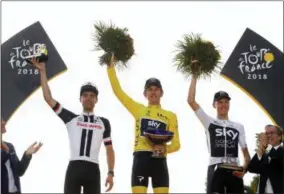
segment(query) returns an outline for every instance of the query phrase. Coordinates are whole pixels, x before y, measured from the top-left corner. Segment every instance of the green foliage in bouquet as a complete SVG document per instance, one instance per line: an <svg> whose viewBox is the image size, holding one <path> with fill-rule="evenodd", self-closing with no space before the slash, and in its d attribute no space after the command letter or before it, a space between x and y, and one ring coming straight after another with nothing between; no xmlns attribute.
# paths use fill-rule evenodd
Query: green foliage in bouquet
<svg viewBox="0 0 284 194"><path fill-rule="evenodd" d="M127 28L119 28L112 24L108 25L107 25L102 22L99 22L94 25L96 32L94 38L96 51L97 49L98 51L102 50L106 52L99 58L99 64L102 65L109 65L112 54L114 54L116 61L117 65L119 61L122 66L127 67L126 63L133 55L135 51L134 49L133 40L128 33L127 34L128 30Z"/></svg>
<svg viewBox="0 0 284 194"><path fill-rule="evenodd" d="M212 42L202 40L201 34L192 34L184 36L184 41L178 41L177 46L176 44L177 49L177 53L174 58L175 66L177 66L177 70L179 71L187 77L194 74L197 78L204 77L211 77L212 73L217 73L219 68L221 70L220 63L220 54Z"/></svg>

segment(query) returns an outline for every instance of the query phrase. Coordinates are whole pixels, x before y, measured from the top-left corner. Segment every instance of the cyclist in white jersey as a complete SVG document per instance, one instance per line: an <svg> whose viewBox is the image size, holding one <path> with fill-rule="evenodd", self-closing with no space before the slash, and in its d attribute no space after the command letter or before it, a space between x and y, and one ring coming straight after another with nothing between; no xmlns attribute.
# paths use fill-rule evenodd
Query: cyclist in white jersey
<svg viewBox="0 0 284 194"><path fill-rule="evenodd" d="M115 160L111 137L111 128L109 120L107 118L96 116L94 113L94 107L97 101L98 91L96 87L89 83L81 87L80 94L80 101L83 107L83 112L77 115L66 109L52 97L48 84L45 65L44 63L40 63L32 58L31 63L40 71L41 84L44 98L47 103L65 124L68 132L71 156L66 173L64 188L64 193L69 194L80 194L83 186L83 194L101 194L101 186L99 162L99 153L102 142L103 142L106 148L108 168L108 172L106 182L106 186L108 186L107 192L111 190L113 186L114 166Z"/></svg>
<svg viewBox="0 0 284 194"><path fill-rule="evenodd" d="M207 177L207 193L225 193L225 189L227 193L244 193L243 177L246 172L250 160L250 156L247 147L244 127L242 124L235 122L229 120L228 115L229 107L231 98L226 92L222 91L217 92L214 96L213 105L217 112L217 118L213 118L207 115L205 112L195 100L196 86L197 80L195 76L192 77L187 100L190 106L193 110L205 129L208 149L210 154L210 158ZM242 171L233 170L232 166L240 166L238 150L239 145L242 149L243 155L245 160Z"/></svg>

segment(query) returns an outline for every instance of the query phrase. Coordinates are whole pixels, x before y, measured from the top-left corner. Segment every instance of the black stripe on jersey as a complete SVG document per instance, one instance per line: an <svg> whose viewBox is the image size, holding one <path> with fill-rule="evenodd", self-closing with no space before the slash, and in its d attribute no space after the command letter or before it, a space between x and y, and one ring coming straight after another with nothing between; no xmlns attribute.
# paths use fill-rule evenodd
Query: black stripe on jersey
<svg viewBox="0 0 284 194"><path fill-rule="evenodd" d="M80 156L83 156L84 154L85 143L87 132L87 130L86 129L82 129L81 139L80 152Z"/></svg>
<svg viewBox="0 0 284 194"><path fill-rule="evenodd" d="M92 115L93 116L89 116L91 124L92 123L94 123L94 116Z"/></svg>
<svg viewBox="0 0 284 194"><path fill-rule="evenodd" d="M74 118L78 116L79 115L77 115L70 111L62 107L62 105L60 103L56 102L55 106L52 108L55 113L56 111L56 113L61 119L65 124L69 122Z"/></svg>
<svg viewBox="0 0 284 194"><path fill-rule="evenodd" d="M84 115L83 114L84 118L84 122L88 122L88 116Z"/></svg>
<svg viewBox="0 0 284 194"><path fill-rule="evenodd" d="M86 156L90 157L90 152L92 140L93 134L93 130L89 130L88 132L87 139L86 152Z"/></svg>
<svg viewBox="0 0 284 194"><path fill-rule="evenodd" d="M111 126L109 120L103 117L100 117L104 125L105 130L103 134L104 145L106 145L104 146L110 145L112 144L111 135Z"/></svg>

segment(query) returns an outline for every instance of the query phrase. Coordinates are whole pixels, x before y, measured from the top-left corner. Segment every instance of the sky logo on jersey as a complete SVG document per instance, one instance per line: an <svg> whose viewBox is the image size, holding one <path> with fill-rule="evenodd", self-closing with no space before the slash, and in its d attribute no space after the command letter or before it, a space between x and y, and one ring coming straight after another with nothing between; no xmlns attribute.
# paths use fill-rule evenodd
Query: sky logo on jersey
<svg viewBox="0 0 284 194"><path fill-rule="evenodd" d="M155 121L148 121L148 126L152 126L156 128L159 128L160 125L161 124Z"/></svg>
<svg viewBox="0 0 284 194"><path fill-rule="evenodd" d="M148 130L160 130L164 131L167 130L167 124L161 121L157 120L150 119L144 118L142 118L141 121L141 131Z"/></svg>
<svg viewBox="0 0 284 194"><path fill-rule="evenodd" d="M239 133L231 129L227 130L221 128L217 128L216 130L215 128L216 136L224 136L231 137L233 141L234 140L238 137L238 135Z"/></svg>
<svg viewBox="0 0 284 194"><path fill-rule="evenodd" d="M212 124L209 127L210 143L210 147L211 157L222 157L226 154L232 154L232 157L237 157L238 155L238 146L239 138L238 140L239 135L239 131L236 129L228 127L224 128L225 127L213 124Z"/></svg>

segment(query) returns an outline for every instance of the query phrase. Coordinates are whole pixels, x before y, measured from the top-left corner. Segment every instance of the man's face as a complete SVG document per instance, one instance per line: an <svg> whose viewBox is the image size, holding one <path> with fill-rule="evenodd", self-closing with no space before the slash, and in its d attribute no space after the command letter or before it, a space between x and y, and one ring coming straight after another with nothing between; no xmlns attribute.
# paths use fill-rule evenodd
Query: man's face
<svg viewBox="0 0 284 194"><path fill-rule="evenodd" d="M145 90L144 95L148 100L149 104L160 104L160 100L163 94L163 91L161 90L162 89L156 86L151 86Z"/></svg>
<svg viewBox="0 0 284 194"><path fill-rule="evenodd" d="M90 92L86 91L85 93L84 91L80 98L80 100L82 104L84 110L88 111L92 111L97 101L97 97L95 93L94 92Z"/></svg>
<svg viewBox="0 0 284 194"><path fill-rule="evenodd" d="M280 143L281 137L277 130L274 126L268 126L267 128L266 126L265 132L268 138L268 144L273 145L271 146L276 146Z"/></svg>
<svg viewBox="0 0 284 194"><path fill-rule="evenodd" d="M216 101L215 101L214 105L214 109L215 107L217 111L217 115L222 116L227 116L229 111L230 106L230 102L229 99L224 98Z"/></svg>
<svg viewBox="0 0 284 194"><path fill-rule="evenodd" d="M2 118L1 120L1 132L3 135L6 131L6 123Z"/></svg>

